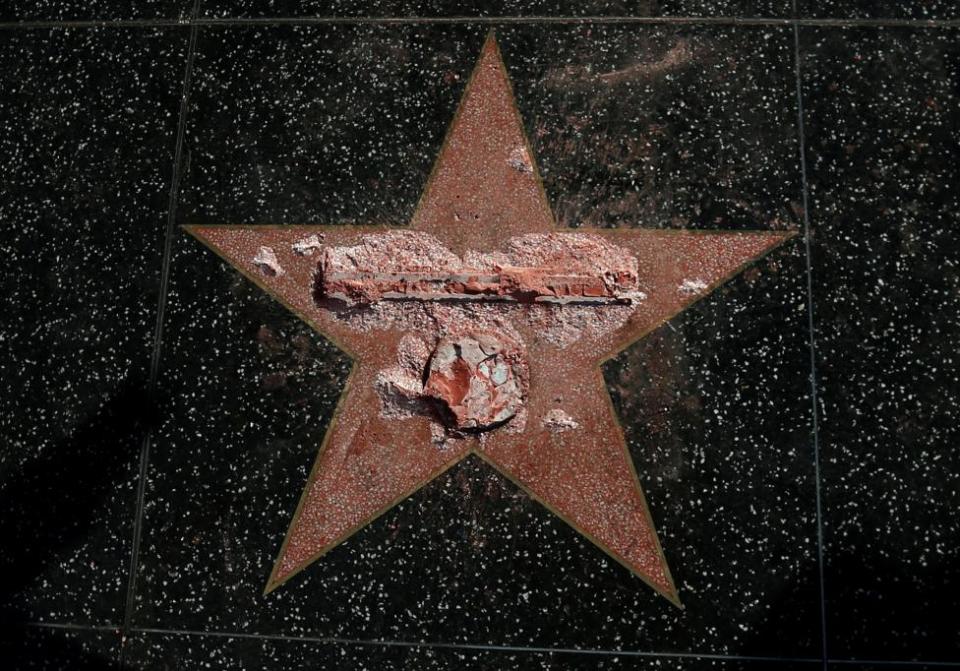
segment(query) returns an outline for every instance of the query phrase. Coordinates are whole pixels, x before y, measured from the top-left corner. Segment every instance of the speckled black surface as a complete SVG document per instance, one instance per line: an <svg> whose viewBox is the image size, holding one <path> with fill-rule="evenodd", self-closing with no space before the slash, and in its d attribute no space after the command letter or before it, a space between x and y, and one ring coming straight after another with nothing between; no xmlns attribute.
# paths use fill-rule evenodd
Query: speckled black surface
<svg viewBox="0 0 960 671"><path fill-rule="evenodd" d="M685 606L680 611L476 460L459 465L266 598L261 592L350 366L343 355L178 228L164 244L168 223L405 223L411 214L489 24L363 22L269 25L269 16L450 16L449 3L296 3L212 0L202 2L5 4L0 20L179 20L194 9L205 17L267 17L267 24L200 26L190 52L191 26L4 29L0 52L2 146L0 243L7 260L0 331L0 371L13 392L1 396L2 668L163 669L814 669L935 668L909 660L960 663L956 430L958 306L958 30L950 27L801 27L769 25L527 22L495 26L551 203L563 225L803 230L807 187L811 255L799 237L608 364L604 371ZM788 17L789 2L568 3L531 1L464 5L459 15ZM816 18L955 18L954 3L800 3L797 16ZM177 139L182 94L189 95L182 142ZM140 457L147 456L143 498L138 497ZM157 312L162 304L163 338L154 349ZM813 305L815 357L811 366L809 308Z"/></svg>
<svg viewBox="0 0 960 671"><path fill-rule="evenodd" d="M121 637L118 629L83 629L28 626L23 627L7 625L0 639L0 656L4 669L14 669L26 671L59 671L65 669L80 671L113 671L119 668L121 649Z"/></svg>
<svg viewBox="0 0 960 671"><path fill-rule="evenodd" d="M781 28L688 27L580 25L542 27L497 26L496 30L559 224L571 226L677 226L707 228L786 228L799 225L800 193L792 32ZM183 189L184 215L192 223L379 223L402 225L408 221L488 27L472 25L389 26L351 24L307 27L205 29L199 45L193 95L194 120L188 131L189 175Z"/></svg>
<svg viewBox="0 0 960 671"><path fill-rule="evenodd" d="M549 27L497 27L497 31L543 177L558 223L564 226L614 226L734 229L779 229L797 227L800 222L801 176L797 160L796 102L792 64L793 40L790 29L765 27L586 25Z"/></svg>
<svg viewBox="0 0 960 671"><path fill-rule="evenodd" d="M189 163L183 189L180 221L194 223L389 223L401 226L409 220L485 34L482 26L392 26L346 24L330 26L204 29L199 39L190 119L185 148Z"/></svg>
<svg viewBox="0 0 960 671"><path fill-rule="evenodd" d="M551 671L616 671L637 670L758 671L769 667L769 661L708 659L680 655L667 658L624 654L603 655L563 652L387 645L262 638L237 638L152 633L139 635L130 642L128 660L132 669L181 669L194 660L204 660L205 667L213 670L259 668L357 669L383 671L444 671L448 669L471 671L511 671L518 670ZM818 668L817 662L792 662L775 667L784 671L801 671Z"/></svg>
<svg viewBox="0 0 960 671"><path fill-rule="evenodd" d="M445 2L441 0L375 0L371 3L360 0L210 0L203 5L203 15L220 18L245 17L477 17L631 16L636 17L680 16L713 17L783 17L790 15L790 0L628 0L467 0L463 2Z"/></svg>
<svg viewBox="0 0 960 671"><path fill-rule="evenodd" d="M904 19L919 20L952 19L960 18L960 4L954 0L797 0L798 16L812 18L856 19Z"/></svg>
<svg viewBox="0 0 960 671"><path fill-rule="evenodd" d="M960 88L960 32L889 29L881 31L803 31L804 59L813 232L814 290L822 416L820 437L823 460L828 599L831 646L837 653L863 658L875 655L955 660L960 646L954 615L960 606L960 455L958 451L960 384L956 343L960 341L960 199L956 187L960 174Z"/></svg>
<svg viewBox="0 0 960 671"><path fill-rule="evenodd" d="M150 415L146 389L153 343L178 108L187 43L186 31L95 29L6 31L0 47L0 120L3 161L0 165L0 242L4 257L0 367L5 389L0 398L0 507L2 606L7 619L100 625L121 620L129 569L138 459Z"/></svg>
<svg viewBox="0 0 960 671"><path fill-rule="evenodd" d="M137 0L133 2L122 0L5 0L0 8L0 21L95 21L118 20L174 20L188 17L194 5L194 0Z"/></svg>
<svg viewBox="0 0 960 671"><path fill-rule="evenodd" d="M828 671L837 671L843 669L847 671L934 671L945 668L956 668L956 665L941 662L932 664L927 664L916 662L885 662L865 663L848 662L840 663L832 662L827 665Z"/></svg>

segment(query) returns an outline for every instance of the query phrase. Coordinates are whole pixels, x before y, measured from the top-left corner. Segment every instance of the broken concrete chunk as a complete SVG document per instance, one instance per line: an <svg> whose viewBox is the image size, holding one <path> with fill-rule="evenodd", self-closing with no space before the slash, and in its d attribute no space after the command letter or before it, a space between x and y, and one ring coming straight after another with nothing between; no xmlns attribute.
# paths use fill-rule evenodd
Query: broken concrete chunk
<svg viewBox="0 0 960 671"><path fill-rule="evenodd" d="M472 367L475 368L482 362L487 359L487 356L481 348L479 344L476 340L469 338L464 338L453 346L459 350L459 356Z"/></svg>
<svg viewBox="0 0 960 671"><path fill-rule="evenodd" d="M477 341L481 348L486 354L491 355L500 351L500 344L494 337L484 333L476 334Z"/></svg>
<svg viewBox="0 0 960 671"><path fill-rule="evenodd" d="M524 390L522 368L522 357L519 347L505 339L500 339L491 333L452 336L440 341L435 350L428 368L424 394L441 403L447 423L453 429L463 431L482 431L494 428L514 417L524 403Z"/></svg>
<svg viewBox="0 0 960 671"><path fill-rule="evenodd" d="M490 374L490 378L496 386L501 386L506 382L509 376L509 370L504 361L497 361L494 366Z"/></svg>
<svg viewBox="0 0 960 671"><path fill-rule="evenodd" d="M700 293L705 290L708 286L706 282L700 279L685 279L678 287L678 292L687 295L692 295Z"/></svg>
<svg viewBox="0 0 960 671"><path fill-rule="evenodd" d="M313 252L322 249L322 244L321 239L324 234L314 234L292 244L293 251L299 255L304 256L312 256Z"/></svg>
<svg viewBox="0 0 960 671"><path fill-rule="evenodd" d="M629 304L641 296L637 261L634 256L596 236L553 233L517 237L509 241L510 253L483 254L470 250L461 259L431 236L414 231L403 234L380 234L365 236L358 246L325 248L320 256L318 280L322 296L361 305L387 300L451 301L610 305Z"/></svg>
<svg viewBox="0 0 960 671"><path fill-rule="evenodd" d="M279 262L273 249L262 245L253 259L253 263L259 268L264 275L272 277L283 275L284 271Z"/></svg>
<svg viewBox="0 0 960 671"><path fill-rule="evenodd" d="M525 147L521 146L516 146L511 152L507 160L508 165L519 172L526 173L533 173L533 168L528 153Z"/></svg>
<svg viewBox="0 0 960 671"><path fill-rule="evenodd" d="M543 420L543 425L551 431L560 432L579 428L579 423L574 420L571 416L561 409L557 408L548 411Z"/></svg>

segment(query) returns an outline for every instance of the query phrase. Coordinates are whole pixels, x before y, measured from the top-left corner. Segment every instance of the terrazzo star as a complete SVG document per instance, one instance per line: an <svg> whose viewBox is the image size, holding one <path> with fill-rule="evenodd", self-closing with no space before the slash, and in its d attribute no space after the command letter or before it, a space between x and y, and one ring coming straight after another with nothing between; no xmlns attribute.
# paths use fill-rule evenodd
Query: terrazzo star
<svg viewBox="0 0 960 671"><path fill-rule="evenodd" d="M600 364L690 305L793 234L781 232L724 232L598 229L561 230L553 220L493 34L489 35L411 223L403 229L339 226L192 226L187 230L354 358L354 367L266 587L271 591L441 473L472 454L485 461L678 606L678 595L601 375Z"/></svg>

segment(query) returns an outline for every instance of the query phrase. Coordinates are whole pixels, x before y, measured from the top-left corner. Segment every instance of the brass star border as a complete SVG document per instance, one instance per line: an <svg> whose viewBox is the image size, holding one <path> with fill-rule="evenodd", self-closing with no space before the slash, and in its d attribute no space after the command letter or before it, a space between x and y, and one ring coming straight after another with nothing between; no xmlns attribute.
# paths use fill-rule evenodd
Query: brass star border
<svg viewBox="0 0 960 671"><path fill-rule="evenodd" d="M664 323L788 239L796 232L770 231L734 232L630 229L560 229L554 221L493 31L487 38L409 226L398 229L370 226L244 226L196 225L183 228L349 355L354 364L266 587L267 594L470 454L479 457L678 607L682 607L599 366ZM578 240L627 251L637 259L645 297L623 311L624 320L560 343L543 335L550 329L529 316L537 309L550 320L566 309L517 306L498 308L527 344L530 382L526 424L510 432L501 427L481 436L457 436L438 449L429 417L392 418L384 416L376 389L378 375L395 364L404 337L417 334L435 342L440 332L416 328L359 329L343 310L316 295L317 250L361 244L364 239L400 229L434 237L455 253L500 249L506 241ZM550 428L546 418L561 409L572 414L570 427Z"/></svg>

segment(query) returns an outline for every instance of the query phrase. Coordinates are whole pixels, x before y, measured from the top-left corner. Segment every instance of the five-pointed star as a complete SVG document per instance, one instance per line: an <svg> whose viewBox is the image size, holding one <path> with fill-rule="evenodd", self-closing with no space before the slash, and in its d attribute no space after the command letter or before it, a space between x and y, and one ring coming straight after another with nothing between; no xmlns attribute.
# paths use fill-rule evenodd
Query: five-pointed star
<svg viewBox="0 0 960 671"><path fill-rule="evenodd" d="M403 329L361 330L314 297L316 257L295 246L314 235L325 246L349 246L379 228L371 226L192 226L191 233L354 358L354 367L267 585L271 591L377 517L470 454L477 455L678 606L678 596L600 371L601 363L675 315L793 234L781 232L697 232L673 230L593 229L589 232L635 255L645 299L632 304L627 318L590 336L558 344L529 326L516 325L526 343L529 366L528 416L522 431L493 430L483 436L461 436L438 449L427 417L395 418L382 414L375 386L378 373L394 365ZM540 181L493 34L484 46L409 229L430 233L455 253L499 250L508 239L535 232L569 236L556 226ZM574 417L576 430L551 431L543 419L558 406ZM278 272L264 267L263 248L273 251ZM438 337L423 325L427 337Z"/></svg>

